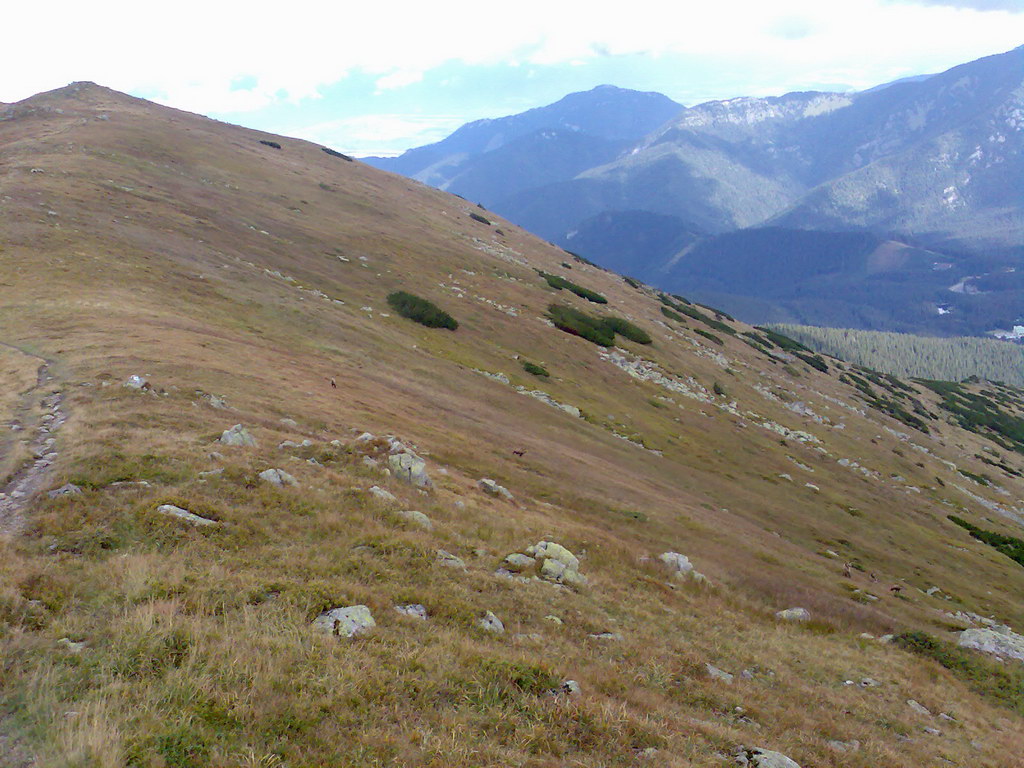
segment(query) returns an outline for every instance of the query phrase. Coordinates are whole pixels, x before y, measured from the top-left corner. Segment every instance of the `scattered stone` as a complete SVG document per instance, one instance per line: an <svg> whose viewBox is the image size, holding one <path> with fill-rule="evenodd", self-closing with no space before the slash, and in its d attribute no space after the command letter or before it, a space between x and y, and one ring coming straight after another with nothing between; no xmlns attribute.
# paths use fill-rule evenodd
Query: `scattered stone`
<svg viewBox="0 0 1024 768"><path fill-rule="evenodd" d="M354 439L356 443L364 443L372 441L376 438L372 433L364 432Z"/></svg>
<svg viewBox="0 0 1024 768"><path fill-rule="evenodd" d="M865 677L859 683L860 687L864 688L873 687L879 687L883 684L869 677Z"/></svg>
<svg viewBox="0 0 1024 768"><path fill-rule="evenodd" d="M941 735L941 731L933 727L927 726L923 728L924 732L930 735Z"/></svg>
<svg viewBox="0 0 1024 768"><path fill-rule="evenodd" d="M1001 657L1024 661L1024 636L1011 631L1008 627L1000 627L999 629L987 628L980 628L968 629L962 632L958 640L958 646Z"/></svg>
<svg viewBox="0 0 1024 768"><path fill-rule="evenodd" d="M465 570L466 568L464 561L460 558L442 549L437 549L437 560L439 564L445 567L458 568L456 569Z"/></svg>
<svg viewBox="0 0 1024 768"><path fill-rule="evenodd" d="M478 626L487 631L499 634L504 633L505 629L503 624L497 616L490 611L487 611L484 616L478 620Z"/></svg>
<svg viewBox="0 0 1024 768"><path fill-rule="evenodd" d="M428 617L427 609L421 604L406 604L402 605L395 605L394 607L397 612L405 616L422 620L426 620Z"/></svg>
<svg viewBox="0 0 1024 768"><path fill-rule="evenodd" d="M925 716L931 716L931 712L926 708L915 700L911 699L907 701L907 705L916 713Z"/></svg>
<svg viewBox="0 0 1024 768"><path fill-rule="evenodd" d="M86 647L86 642L75 642L66 637L57 640L57 644L68 651L76 654L81 653Z"/></svg>
<svg viewBox="0 0 1024 768"><path fill-rule="evenodd" d="M428 516L421 512L413 510L396 511L396 515L409 523L427 530L433 530L433 524Z"/></svg>
<svg viewBox="0 0 1024 768"><path fill-rule="evenodd" d="M256 442L252 435L240 424L236 424L223 432L220 438L220 442L230 446L251 447L256 446Z"/></svg>
<svg viewBox="0 0 1024 768"><path fill-rule="evenodd" d="M388 464L395 477L420 488L428 489L433 487L433 483L426 470L426 462L416 454L407 450L400 453L393 454L388 457Z"/></svg>
<svg viewBox="0 0 1024 768"><path fill-rule="evenodd" d="M281 442L278 446L278 450L285 450L298 447L298 444L290 440L286 440Z"/></svg>
<svg viewBox="0 0 1024 768"><path fill-rule="evenodd" d="M826 745L834 751L841 752L854 752L859 750L861 745L858 740L845 741L835 740L827 740Z"/></svg>
<svg viewBox="0 0 1024 768"><path fill-rule="evenodd" d="M563 546L553 542L541 541L525 549L526 555L541 562L540 577L551 582L573 586L580 586L586 584L587 580L579 571L579 560L573 553Z"/></svg>
<svg viewBox="0 0 1024 768"><path fill-rule="evenodd" d="M871 640L875 639L874 636L869 633L860 633L862 634L858 635L858 639L867 640Z"/></svg>
<svg viewBox="0 0 1024 768"><path fill-rule="evenodd" d="M503 498L507 500L512 501L514 497L508 490L491 479L484 478L478 481L478 487L485 493L491 496Z"/></svg>
<svg viewBox="0 0 1024 768"><path fill-rule="evenodd" d="M206 398L210 405L215 409L227 409L228 407L224 398L209 393Z"/></svg>
<svg viewBox="0 0 1024 768"><path fill-rule="evenodd" d="M581 686L576 680L565 680L556 693L560 693L572 697L579 696L581 693Z"/></svg>
<svg viewBox="0 0 1024 768"><path fill-rule="evenodd" d="M382 502L392 503L397 502L397 498L388 491L375 485L369 489L369 493Z"/></svg>
<svg viewBox="0 0 1024 768"><path fill-rule="evenodd" d="M588 638L595 640L602 641L619 642L623 640L623 636L619 633L605 632L593 634L588 634Z"/></svg>
<svg viewBox="0 0 1024 768"><path fill-rule="evenodd" d="M503 567L510 572L517 573L534 568L536 564L536 559L527 555L519 553L511 553L503 560Z"/></svg>
<svg viewBox="0 0 1024 768"><path fill-rule="evenodd" d="M367 455L364 455L361 460L363 465L368 468L373 469L377 469L379 466L379 462L377 459Z"/></svg>
<svg viewBox="0 0 1024 768"><path fill-rule="evenodd" d="M156 511L161 514L177 518L195 525L204 526L217 525L219 522L199 516L177 506L169 504L165 504L157 507Z"/></svg>
<svg viewBox="0 0 1024 768"><path fill-rule="evenodd" d="M321 613L314 621L314 626L322 632L336 636L349 638L372 629L376 624L368 607L364 605L357 605L346 607L338 607Z"/></svg>
<svg viewBox="0 0 1024 768"><path fill-rule="evenodd" d="M668 567L674 576L685 576L693 571L693 566L690 562L687 556L681 554L676 552L665 552L657 558Z"/></svg>
<svg viewBox="0 0 1024 768"><path fill-rule="evenodd" d="M939 718L949 722L956 722L956 718L944 712L940 712L938 716Z"/></svg>
<svg viewBox="0 0 1024 768"><path fill-rule="evenodd" d="M78 495L82 493L82 489L78 486L72 483L68 483L58 488L50 491L47 494L50 499L68 495Z"/></svg>
<svg viewBox="0 0 1024 768"><path fill-rule="evenodd" d="M198 472L198 476L201 478L206 478L214 476L219 476L223 474L225 468L217 468L217 469Z"/></svg>
<svg viewBox="0 0 1024 768"><path fill-rule="evenodd" d="M761 748L754 748L740 747L736 753L736 763L740 766L748 766L752 768L800 768L799 764L781 753Z"/></svg>
<svg viewBox="0 0 1024 768"><path fill-rule="evenodd" d="M797 607L779 611L775 613L776 618L787 621L806 621L810 619L810 612L803 608Z"/></svg>
<svg viewBox="0 0 1024 768"><path fill-rule="evenodd" d="M882 644L888 644L892 642L895 636L892 634L885 634L879 637L878 637L877 641Z"/></svg>
<svg viewBox="0 0 1024 768"><path fill-rule="evenodd" d="M284 426L294 429L298 427L298 423L294 419L288 418L282 418L278 421Z"/></svg>
<svg viewBox="0 0 1024 768"><path fill-rule="evenodd" d="M930 596L934 595L941 592L940 588L936 586L933 586L926 590L926 594Z"/></svg>
<svg viewBox="0 0 1024 768"><path fill-rule="evenodd" d="M123 384L123 386L130 389L138 390L149 389L150 387L148 380L143 376L132 374Z"/></svg>
<svg viewBox="0 0 1024 768"><path fill-rule="evenodd" d="M558 626L562 626L564 622L561 618L555 615L546 615L543 620L549 621Z"/></svg>
<svg viewBox="0 0 1024 768"><path fill-rule="evenodd" d="M730 685L734 679L733 675L720 669L709 663L705 663L705 667L709 677L715 680L723 682Z"/></svg>
<svg viewBox="0 0 1024 768"><path fill-rule="evenodd" d="M258 477L263 480L272 484L278 487L282 487L286 485L295 487L298 483L294 477L285 471L277 468L272 468L259 473Z"/></svg>

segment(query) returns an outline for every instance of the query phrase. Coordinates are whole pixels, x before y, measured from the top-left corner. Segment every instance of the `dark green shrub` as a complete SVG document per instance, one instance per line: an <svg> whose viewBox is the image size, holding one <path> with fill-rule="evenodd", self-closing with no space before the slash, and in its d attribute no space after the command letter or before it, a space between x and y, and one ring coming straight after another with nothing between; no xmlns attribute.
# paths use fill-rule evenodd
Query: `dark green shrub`
<svg viewBox="0 0 1024 768"><path fill-rule="evenodd" d="M949 520L963 528L974 538L991 546L1001 553L1024 567L1024 540L1019 538L981 529L961 518L956 516L948 516Z"/></svg>
<svg viewBox="0 0 1024 768"><path fill-rule="evenodd" d="M260 140L260 144L276 149L280 150L282 148L280 143L274 141L264 140Z"/></svg>
<svg viewBox="0 0 1024 768"><path fill-rule="evenodd" d="M605 316L602 321L606 327L610 328L613 332L639 344L652 344L652 339L646 331L625 319L612 316Z"/></svg>
<svg viewBox="0 0 1024 768"><path fill-rule="evenodd" d="M661 311L665 316L680 323L685 324L685 320L683 316L665 306L661 306Z"/></svg>
<svg viewBox="0 0 1024 768"><path fill-rule="evenodd" d="M557 328L568 333L579 336L601 346L608 347L614 345L614 331L604 325L601 319L564 305L553 304L548 307L548 317Z"/></svg>
<svg viewBox="0 0 1024 768"><path fill-rule="evenodd" d="M694 329L694 332L707 339L719 345L724 346L724 341L719 337L715 335L700 329Z"/></svg>
<svg viewBox="0 0 1024 768"><path fill-rule="evenodd" d="M726 396L727 394L726 390L721 386L719 382L715 381L713 386L713 390L716 396Z"/></svg>
<svg viewBox="0 0 1024 768"><path fill-rule="evenodd" d="M481 215L474 212L470 212L469 215L470 218L478 222L485 224L490 226L492 222L485 217Z"/></svg>
<svg viewBox="0 0 1024 768"><path fill-rule="evenodd" d="M578 296L594 303L603 304L608 304L607 299L602 295L596 292L578 285L562 277L541 271L537 269L539 275L544 278L548 285L556 290L566 289Z"/></svg>
<svg viewBox="0 0 1024 768"><path fill-rule="evenodd" d="M756 328L761 332L773 343L784 350L792 352L799 351L811 353L810 349L796 341L778 332L762 327Z"/></svg>
<svg viewBox="0 0 1024 768"><path fill-rule="evenodd" d="M819 371L827 373L829 369L823 358L819 355L815 354L805 354L798 352L794 352L795 356Z"/></svg>
<svg viewBox="0 0 1024 768"><path fill-rule="evenodd" d="M539 377L547 378L550 374L543 366L527 361L522 361L522 367L526 372Z"/></svg>
<svg viewBox="0 0 1024 768"><path fill-rule="evenodd" d="M353 158L347 155L327 147L321 147L321 150L330 156L339 158L349 162L353 162Z"/></svg>
<svg viewBox="0 0 1024 768"><path fill-rule="evenodd" d="M458 322L446 312L427 300L404 291L397 291L387 295L387 302L398 314L428 327L454 330L458 329Z"/></svg>

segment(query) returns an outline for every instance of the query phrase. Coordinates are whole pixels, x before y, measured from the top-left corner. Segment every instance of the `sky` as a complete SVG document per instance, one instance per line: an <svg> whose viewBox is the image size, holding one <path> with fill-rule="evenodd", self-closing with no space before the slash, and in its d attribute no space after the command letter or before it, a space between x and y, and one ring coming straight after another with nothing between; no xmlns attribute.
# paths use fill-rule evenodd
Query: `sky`
<svg viewBox="0 0 1024 768"><path fill-rule="evenodd" d="M76 81L88 80L164 104L270 132L309 139L355 155L389 155L442 138L467 121L516 113L604 83L664 94L685 105L732 97L777 95L794 90L858 90L903 77L936 72L1024 44L1024 0L657 0L606 3L572 0L521 0L501 4L462 0L352 2L189 0L166 3L117 0L52 0L46 4L16 3L4 10L5 37L0 48L0 102L11 102Z"/></svg>

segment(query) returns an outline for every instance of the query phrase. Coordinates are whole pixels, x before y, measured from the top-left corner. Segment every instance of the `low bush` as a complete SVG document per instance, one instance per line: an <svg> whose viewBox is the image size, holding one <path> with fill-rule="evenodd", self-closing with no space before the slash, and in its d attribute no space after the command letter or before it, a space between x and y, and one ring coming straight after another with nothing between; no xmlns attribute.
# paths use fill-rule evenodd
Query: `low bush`
<svg viewBox="0 0 1024 768"><path fill-rule="evenodd" d="M686 322L683 316L676 312L670 309L666 306L661 306L661 312L668 318L684 324Z"/></svg>
<svg viewBox="0 0 1024 768"><path fill-rule="evenodd" d="M260 144L276 149L280 150L282 148L279 142L274 141L264 140L260 140Z"/></svg>
<svg viewBox="0 0 1024 768"><path fill-rule="evenodd" d="M1024 540L1015 537L981 529L961 518L956 516L948 516L950 521L963 528L974 538L987 544L1024 567Z"/></svg>
<svg viewBox="0 0 1024 768"><path fill-rule="evenodd" d="M478 222L485 224L490 226L492 222L485 217L481 215L474 212L470 212L469 215L470 218Z"/></svg>
<svg viewBox="0 0 1024 768"><path fill-rule="evenodd" d="M335 157L351 162L353 161L353 158L347 155L327 147L321 147L321 150L330 156Z"/></svg>
<svg viewBox="0 0 1024 768"><path fill-rule="evenodd" d="M602 295L596 292L578 285L562 277L539 270L537 270L538 274L548 283L548 285L556 290L566 289L578 296L594 303L603 304L608 304L607 299Z"/></svg>
<svg viewBox="0 0 1024 768"><path fill-rule="evenodd" d="M453 317L430 301L404 291L397 291L387 295L387 302L398 314L428 327L454 330L458 329L458 323Z"/></svg>
<svg viewBox="0 0 1024 768"><path fill-rule="evenodd" d="M553 304L548 307L548 317L556 327L565 332L573 334L604 347L611 347L614 343L614 331L604 325L601 319L564 305Z"/></svg>
<svg viewBox="0 0 1024 768"><path fill-rule="evenodd" d="M694 329L694 332L720 346L724 346L724 341L719 337L709 332L707 332L701 329Z"/></svg>
<svg viewBox="0 0 1024 768"><path fill-rule="evenodd" d="M652 339L646 331L631 322L619 317L609 316L605 316L602 321L606 327L610 328L613 332L639 344L652 344Z"/></svg>
<svg viewBox="0 0 1024 768"><path fill-rule="evenodd" d="M550 375L546 368L538 364L527 361L522 361L522 367L526 372L539 377L546 378Z"/></svg>

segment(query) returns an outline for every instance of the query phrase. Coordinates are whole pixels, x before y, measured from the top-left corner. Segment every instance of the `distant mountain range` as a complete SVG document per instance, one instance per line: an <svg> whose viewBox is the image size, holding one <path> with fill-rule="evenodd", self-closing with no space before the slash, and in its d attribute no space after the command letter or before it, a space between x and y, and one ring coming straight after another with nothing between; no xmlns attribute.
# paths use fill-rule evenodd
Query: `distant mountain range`
<svg viewBox="0 0 1024 768"><path fill-rule="evenodd" d="M464 196L581 255L664 288L705 297L753 321L774 320L944 334L978 334L1019 322L1024 300L1016 270L1024 268L1024 47L928 76L909 78L858 93L801 92L770 98L739 98L684 108L664 96L604 86L519 115L467 124L439 143L411 150L396 158L367 158L367 162Z"/></svg>

